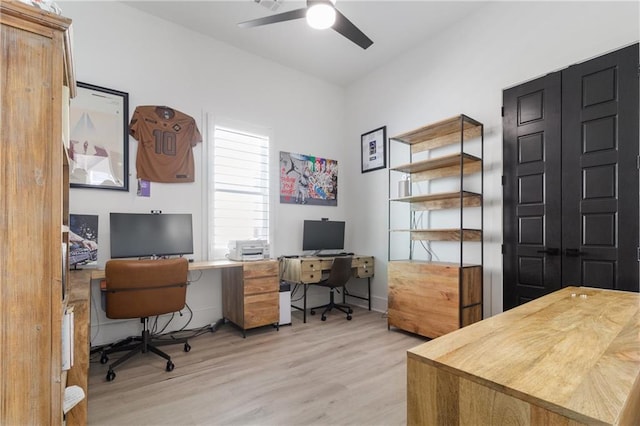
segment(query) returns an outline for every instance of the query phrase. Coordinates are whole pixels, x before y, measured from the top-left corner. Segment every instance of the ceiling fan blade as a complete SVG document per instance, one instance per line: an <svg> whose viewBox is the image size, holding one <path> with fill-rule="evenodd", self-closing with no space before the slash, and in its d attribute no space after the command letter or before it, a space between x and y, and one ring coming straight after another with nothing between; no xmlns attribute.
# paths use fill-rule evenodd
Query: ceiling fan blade
<svg viewBox="0 0 640 426"><path fill-rule="evenodd" d="M361 48L366 49L372 45L373 41L370 39L340 12L336 8L336 19L334 24L332 28L339 33L361 47Z"/></svg>
<svg viewBox="0 0 640 426"><path fill-rule="evenodd" d="M242 22L237 25L242 28L246 28L265 25L270 24L292 20L304 18L306 15L307 8L302 8L274 15L264 17Z"/></svg>

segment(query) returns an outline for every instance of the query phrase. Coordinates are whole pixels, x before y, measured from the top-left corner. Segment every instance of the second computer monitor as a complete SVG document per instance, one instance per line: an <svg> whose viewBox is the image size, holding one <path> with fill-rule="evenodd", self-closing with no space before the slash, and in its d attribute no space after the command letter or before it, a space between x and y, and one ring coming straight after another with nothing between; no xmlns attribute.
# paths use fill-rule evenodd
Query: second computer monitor
<svg viewBox="0 0 640 426"><path fill-rule="evenodd" d="M315 220L305 220L303 224L303 251L308 251L312 250L318 252L325 250L343 250L345 237L345 221Z"/></svg>

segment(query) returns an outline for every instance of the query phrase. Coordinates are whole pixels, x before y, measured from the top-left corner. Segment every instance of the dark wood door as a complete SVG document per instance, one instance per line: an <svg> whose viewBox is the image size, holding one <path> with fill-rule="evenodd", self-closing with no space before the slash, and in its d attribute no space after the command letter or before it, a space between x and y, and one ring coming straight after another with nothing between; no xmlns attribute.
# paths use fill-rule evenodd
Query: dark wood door
<svg viewBox="0 0 640 426"><path fill-rule="evenodd" d="M563 249L563 285L577 284L603 288L638 291L638 141L638 44L575 66L563 71L562 187L563 197L562 209Z"/></svg>
<svg viewBox="0 0 640 426"><path fill-rule="evenodd" d="M504 310L568 285L580 285L625 290L638 291L638 91L638 44L631 46L504 91L504 278Z"/></svg>
<svg viewBox="0 0 640 426"><path fill-rule="evenodd" d="M561 166L561 74L557 72L504 91L504 119L503 123L504 151L504 186L503 190L504 214L504 309L518 305L560 288L561 278L561 223L557 220L561 215Z"/></svg>

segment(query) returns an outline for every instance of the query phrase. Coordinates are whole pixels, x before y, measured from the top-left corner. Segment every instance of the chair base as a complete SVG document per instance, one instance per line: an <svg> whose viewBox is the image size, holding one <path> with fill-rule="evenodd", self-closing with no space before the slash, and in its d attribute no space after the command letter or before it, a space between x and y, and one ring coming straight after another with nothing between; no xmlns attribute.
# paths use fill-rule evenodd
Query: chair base
<svg viewBox="0 0 640 426"><path fill-rule="evenodd" d="M181 338L169 340L164 340L152 339L148 326L148 318L144 318L140 321L144 323L141 336L129 337L126 339L102 350L100 362L105 365L109 359L108 355L116 352L129 351L109 366L106 378L107 381L113 381L116 376L114 369L137 354L151 352L167 360L165 371L172 371L175 367L169 355L156 347L172 344L184 344L184 351L188 353L191 349L187 338Z"/></svg>
<svg viewBox="0 0 640 426"><path fill-rule="evenodd" d="M315 315L315 310L324 309L321 316L321 320L324 321L327 319L326 314L334 308L346 314L347 315L346 319L351 321L352 317L351 315L353 312L352 308L348 305L336 303L334 300L334 290L335 289L331 288L330 293L330 302L327 304L311 308L310 313L311 315Z"/></svg>

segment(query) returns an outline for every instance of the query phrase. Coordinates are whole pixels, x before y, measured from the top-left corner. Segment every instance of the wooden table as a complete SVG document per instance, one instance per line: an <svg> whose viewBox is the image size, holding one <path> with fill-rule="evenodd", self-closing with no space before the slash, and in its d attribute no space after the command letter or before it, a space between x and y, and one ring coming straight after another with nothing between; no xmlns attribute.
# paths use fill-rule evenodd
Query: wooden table
<svg viewBox="0 0 640 426"><path fill-rule="evenodd" d="M407 421L409 425L444 424L514 424L527 425L550 424L601 424L640 425L640 295L635 293L580 287L568 287L503 313L445 335L408 351L408 365Z"/></svg>
<svg viewBox="0 0 640 426"><path fill-rule="evenodd" d="M303 307L292 304L292 308L303 311L303 322L306 323L307 300L307 294L308 286L320 282L323 277L323 273L328 273L331 269L335 256L297 256L293 257L283 257L280 262L280 275L282 280L295 285L303 285ZM366 255L352 255L352 276L356 278L367 278L367 286L368 292L366 298L348 293L346 285L343 294L343 303L345 303L346 296L352 297L368 301L368 309L371 310L371 279L374 275L374 257Z"/></svg>

